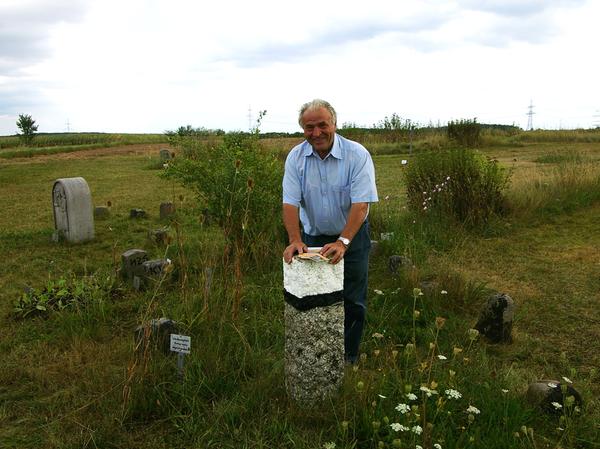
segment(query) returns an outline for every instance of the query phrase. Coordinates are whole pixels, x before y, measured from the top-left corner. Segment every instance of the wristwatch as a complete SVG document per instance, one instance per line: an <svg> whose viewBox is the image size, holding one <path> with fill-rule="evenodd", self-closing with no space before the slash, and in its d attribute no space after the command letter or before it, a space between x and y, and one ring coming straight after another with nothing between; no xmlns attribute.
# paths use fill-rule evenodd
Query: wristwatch
<svg viewBox="0 0 600 449"><path fill-rule="evenodd" d="M349 247L350 241L350 240L344 237L340 236L337 240L341 241L347 249L348 245Z"/></svg>

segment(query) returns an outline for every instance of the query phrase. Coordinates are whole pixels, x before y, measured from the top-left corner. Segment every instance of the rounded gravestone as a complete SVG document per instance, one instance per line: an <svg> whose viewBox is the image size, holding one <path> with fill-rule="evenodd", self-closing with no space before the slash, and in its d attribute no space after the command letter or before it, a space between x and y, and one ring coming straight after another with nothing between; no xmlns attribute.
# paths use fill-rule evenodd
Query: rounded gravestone
<svg viewBox="0 0 600 449"><path fill-rule="evenodd" d="M89 187L84 178L80 177L57 179L54 183L52 191L53 207L55 229L54 240L57 241L63 239L72 243L76 243L88 241L94 239L94 227L93 208L91 195Z"/></svg>

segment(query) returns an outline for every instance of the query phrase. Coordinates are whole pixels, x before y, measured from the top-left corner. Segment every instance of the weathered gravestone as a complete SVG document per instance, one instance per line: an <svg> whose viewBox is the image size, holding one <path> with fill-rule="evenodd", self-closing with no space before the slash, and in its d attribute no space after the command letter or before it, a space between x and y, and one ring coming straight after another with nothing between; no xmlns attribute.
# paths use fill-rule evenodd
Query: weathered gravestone
<svg viewBox="0 0 600 449"><path fill-rule="evenodd" d="M175 207L174 203L170 202L164 202L160 204L160 219L164 219L167 218L175 213Z"/></svg>
<svg viewBox="0 0 600 449"><path fill-rule="evenodd" d="M168 275L173 269L173 265L170 259L155 259L142 262L142 275L138 280L134 280L134 288L140 290L154 287L159 282L167 280Z"/></svg>
<svg viewBox="0 0 600 449"><path fill-rule="evenodd" d="M76 243L88 241L94 239L94 228L93 209L91 195L89 187L84 178L80 177L66 178L57 179L54 183L52 193L55 230L53 237L53 241L59 241L63 239L72 243Z"/></svg>
<svg viewBox="0 0 600 449"><path fill-rule="evenodd" d="M149 260L146 251L139 249L131 249L121 254L121 275L127 282L134 286L139 284L142 277L144 276L143 263Z"/></svg>
<svg viewBox="0 0 600 449"><path fill-rule="evenodd" d="M161 149L159 154L161 162L166 162L172 159L173 157L172 153L167 149Z"/></svg>
<svg viewBox="0 0 600 449"><path fill-rule="evenodd" d="M565 407L580 407L582 404L582 399L580 393L568 382L563 383L553 380L540 380L530 384L526 396L528 401L532 404L539 407L548 413L563 414Z"/></svg>
<svg viewBox="0 0 600 449"><path fill-rule="evenodd" d="M398 274L400 267L408 267L412 266L412 261L408 257L397 255L391 255L388 260L388 267L389 271L393 274Z"/></svg>
<svg viewBox="0 0 600 449"><path fill-rule="evenodd" d="M177 322L164 317L159 319L153 319L150 321L137 327L134 332L134 337L136 352L143 354L146 349L151 350L156 348L166 355L171 355L170 346L170 334L178 334L178 327Z"/></svg>
<svg viewBox="0 0 600 449"><path fill-rule="evenodd" d="M500 293L490 296L480 315L479 319L474 327L492 343L510 343L512 340L512 327L514 315L514 302L511 297L506 294Z"/></svg>
<svg viewBox="0 0 600 449"><path fill-rule="evenodd" d="M345 362L344 357L344 316L343 293L344 266L343 260L334 265L322 260L303 260L295 256L291 264L283 263L284 277L285 317L285 361L286 387L289 395L300 404L310 405L329 397L337 391L343 380Z"/></svg>
<svg viewBox="0 0 600 449"><path fill-rule="evenodd" d="M146 218L147 214L146 214L145 210L138 208L134 208L130 210L130 218Z"/></svg>
<svg viewBox="0 0 600 449"><path fill-rule="evenodd" d="M171 241L168 233L168 229L164 228L160 228L162 229L150 230L148 233L148 238L154 243L159 246L162 246L167 244Z"/></svg>

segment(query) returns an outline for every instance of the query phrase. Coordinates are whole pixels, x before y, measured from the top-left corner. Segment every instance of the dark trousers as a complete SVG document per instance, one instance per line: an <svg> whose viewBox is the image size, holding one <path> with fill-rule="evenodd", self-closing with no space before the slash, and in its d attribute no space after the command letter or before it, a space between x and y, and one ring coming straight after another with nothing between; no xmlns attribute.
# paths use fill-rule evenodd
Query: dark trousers
<svg viewBox="0 0 600 449"><path fill-rule="evenodd" d="M360 341L362 336L365 321L368 277L368 262L371 243L368 222L365 222L352 240L344 256L344 290L345 328L345 350L346 360L353 363L358 359ZM314 236L302 234L303 241L306 245L321 247L336 240L338 236L330 236L324 235Z"/></svg>

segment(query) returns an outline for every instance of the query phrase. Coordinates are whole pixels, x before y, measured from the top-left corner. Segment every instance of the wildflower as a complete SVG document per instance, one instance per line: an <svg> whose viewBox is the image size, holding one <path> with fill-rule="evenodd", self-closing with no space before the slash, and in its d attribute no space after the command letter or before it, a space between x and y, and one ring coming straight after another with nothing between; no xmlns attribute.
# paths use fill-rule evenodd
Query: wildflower
<svg viewBox="0 0 600 449"><path fill-rule="evenodd" d="M462 396L462 394L458 391L454 389L449 389L445 390L445 392L446 396L447 394L448 399L460 399Z"/></svg>
<svg viewBox="0 0 600 449"><path fill-rule="evenodd" d="M418 425L416 425L411 428L411 430L412 432L418 435L420 435L422 432L422 427Z"/></svg>
<svg viewBox="0 0 600 449"><path fill-rule="evenodd" d="M414 310L413 315L414 313L414 318L418 318L420 315L420 311L418 310Z"/></svg>
<svg viewBox="0 0 600 449"><path fill-rule="evenodd" d="M562 404L561 404L558 402L554 402L550 403L554 406L554 408L558 410L562 408Z"/></svg>
<svg viewBox="0 0 600 449"><path fill-rule="evenodd" d="M418 399L418 398L415 394L411 393L407 393L409 394L406 394L407 399L410 401L414 401Z"/></svg>
<svg viewBox="0 0 600 449"><path fill-rule="evenodd" d="M509 390L507 389L502 389L501 391L505 394L509 392Z"/></svg>
<svg viewBox="0 0 600 449"><path fill-rule="evenodd" d="M434 449L442 449L442 446L438 443L436 443L433 445Z"/></svg>
<svg viewBox="0 0 600 449"><path fill-rule="evenodd" d="M372 338L375 338L379 339L384 338L384 335L380 333L373 333L372 336Z"/></svg>
<svg viewBox="0 0 600 449"><path fill-rule="evenodd" d="M408 161L403 159L402 161L401 159L401 164L404 165L405 165L409 162Z"/></svg>
<svg viewBox="0 0 600 449"><path fill-rule="evenodd" d="M385 201L389 200L390 196L388 195L386 196L385 196L384 200L387 200Z"/></svg>
<svg viewBox="0 0 600 449"><path fill-rule="evenodd" d="M572 381L568 378L564 376L562 376L562 379L566 382L570 384L572 384Z"/></svg>
<svg viewBox="0 0 600 449"><path fill-rule="evenodd" d="M401 414L405 414L409 412L410 411L410 407L407 404L401 403L395 407L395 410L399 411Z"/></svg>
<svg viewBox="0 0 600 449"><path fill-rule="evenodd" d="M335 449L336 447L336 446L335 442L326 442L328 443L324 443L323 448L326 449Z"/></svg>
<svg viewBox="0 0 600 449"><path fill-rule="evenodd" d="M454 347L453 350L453 354L456 355L457 355L463 351L463 349L458 347Z"/></svg>
<svg viewBox="0 0 600 449"><path fill-rule="evenodd" d="M379 397L383 399L386 399L387 397L383 395L379 394L378 395Z"/></svg>
<svg viewBox="0 0 600 449"><path fill-rule="evenodd" d="M415 345L412 343L407 343L405 347L405 351L408 353L410 353L414 351Z"/></svg>
<svg viewBox="0 0 600 449"><path fill-rule="evenodd" d="M444 326L446 319L442 317L436 317L435 323L436 321L436 327L437 329L441 329Z"/></svg>
<svg viewBox="0 0 600 449"><path fill-rule="evenodd" d="M479 331L476 329L469 329L468 331L468 335L471 341L473 341L477 339L479 335Z"/></svg>
<svg viewBox="0 0 600 449"><path fill-rule="evenodd" d="M375 293L378 295L382 295L384 294L381 290L375 289L374 292Z"/></svg>
<svg viewBox="0 0 600 449"><path fill-rule="evenodd" d="M445 295L449 293L445 290L441 290L440 294Z"/></svg>
<svg viewBox="0 0 600 449"><path fill-rule="evenodd" d="M449 371L449 375L452 377L453 377L457 374L456 373L455 371L450 369Z"/></svg>
<svg viewBox="0 0 600 449"><path fill-rule="evenodd" d="M549 387L552 388L556 388L559 386L556 383L550 382L546 385Z"/></svg>
<svg viewBox="0 0 600 449"><path fill-rule="evenodd" d="M415 449L423 449L423 447L417 444L415 447Z"/></svg>
<svg viewBox="0 0 600 449"><path fill-rule="evenodd" d="M420 389L422 391L428 396L426 397L430 397L435 394L435 395L439 394L436 389L431 389L425 386L421 386Z"/></svg>
<svg viewBox="0 0 600 449"><path fill-rule="evenodd" d="M467 413L476 414L480 414L480 410L474 406L470 405L469 406L466 411Z"/></svg>
<svg viewBox="0 0 600 449"><path fill-rule="evenodd" d="M441 354L440 353L437 357L439 358L437 359L443 360L447 360L447 357Z"/></svg>
<svg viewBox="0 0 600 449"><path fill-rule="evenodd" d="M422 294L422 293L421 289L417 288L413 288L413 296L421 296Z"/></svg>
<svg viewBox="0 0 600 449"><path fill-rule="evenodd" d="M399 423L394 423L390 424L391 429L397 432L404 432L410 430L409 428Z"/></svg>

